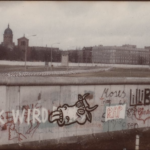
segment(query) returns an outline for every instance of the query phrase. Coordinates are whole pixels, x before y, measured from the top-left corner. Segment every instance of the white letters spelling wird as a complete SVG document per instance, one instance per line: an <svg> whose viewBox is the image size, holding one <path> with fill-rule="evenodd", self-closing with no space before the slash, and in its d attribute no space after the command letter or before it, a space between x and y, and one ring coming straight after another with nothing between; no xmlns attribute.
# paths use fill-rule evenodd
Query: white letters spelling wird
<svg viewBox="0 0 150 150"><path fill-rule="evenodd" d="M25 120L26 115L27 117L27 124L29 124L32 119L33 124L34 123L36 122L45 123L48 119L48 110L45 108L40 109L42 110L38 109L34 109L30 110L32 109L25 110L25 108L22 112L18 110L12 110L12 115L14 123L16 124L19 119L20 124L24 122L22 121ZM1 119L2 117L0 117L0 121L1 124L5 124L4 120ZM4 110L3 110L1 111L0 112L0 116L2 116L2 115L4 112Z"/></svg>

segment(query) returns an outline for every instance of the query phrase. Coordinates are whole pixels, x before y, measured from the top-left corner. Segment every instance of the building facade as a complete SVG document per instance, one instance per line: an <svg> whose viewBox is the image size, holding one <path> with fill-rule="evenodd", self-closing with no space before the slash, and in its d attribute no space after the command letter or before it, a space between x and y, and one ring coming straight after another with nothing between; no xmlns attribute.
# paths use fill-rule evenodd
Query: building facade
<svg viewBox="0 0 150 150"><path fill-rule="evenodd" d="M83 47L82 52L83 50L83 63L92 63L92 47Z"/></svg>
<svg viewBox="0 0 150 150"><path fill-rule="evenodd" d="M19 38L18 41L18 47L19 49L24 51L24 50L28 49L29 45L29 39L26 38L24 34L24 37Z"/></svg>
<svg viewBox="0 0 150 150"><path fill-rule="evenodd" d="M149 65L150 63L150 47L141 48L137 48L136 45L132 45L126 44L127 45L117 46L105 46L101 45L92 47L84 47L80 50L74 49L76 50L68 50L69 58L69 62L78 63L93 63L112 64L132 64Z"/></svg>
<svg viewBox="0 0 150 150"><path fill-rule="evenodd" d="M13 41L13 33L11 29L9 27L9 23L7 29L5 29L3 36L3 43L2 41L1 45L10 49L13 49L15 45Z"/></svg>
<svg viewBox="0 0 150 150"><path fill-rule="evenodd" d="M136 46L127 45L119 46L105 46L99 45L101 46L96 46L92 48L92 62L94 63L98 63L115 64L132 64L149 65L150 63L150 49L148 48L136 48Z"/></svg>
<svg viewBox="0 0 150 150"><path fill-rule="evenodd" d="M105 46L101 45L92 47L92 46L88 47L84 47L81 49L74 49L68 50L68 61L74 63L92 63L113 64L135 64L146 65L150 65L150 47L141 48L137 48L136 45L132 45L126 44L125 45L119 46ZM40 47L34 46L30 47L29 44L29 39L28 39L24 36L18 39L18 43L15 47L15 45L13 41L13 33L8 24L8 26L4 31L3 37L3 41L1 45L11 50L16 49L19 51L14 50L14 53L19 53L17 54L13 54L20 59L19 57L23 57L21 59L22 61L25 54L26 51L27 59L27 60L34 61L57 62L61 62L61 58L62 52L63 51L58 48L50 47Z"/></svg>

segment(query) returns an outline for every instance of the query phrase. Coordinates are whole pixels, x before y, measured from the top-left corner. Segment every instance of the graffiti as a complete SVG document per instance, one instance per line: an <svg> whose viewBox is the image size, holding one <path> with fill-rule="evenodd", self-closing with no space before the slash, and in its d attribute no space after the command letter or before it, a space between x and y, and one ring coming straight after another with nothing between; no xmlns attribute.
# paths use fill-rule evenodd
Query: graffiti
<svg viewBox="0 0 150 150"><path fill-rule="evenodd" d="M106 114L105 111L102 115L102 117L101 122L104 123L105 122L105 118Z"/></svg>
<svg viewBox="0 0 150 150"><path fill-rule="evenodd" d="M109 91L109 88L105 88L102 94L101 99L111 97L115 97L124 98L126 95L125 91L120 91L122 90L116 91Z"/></svg>
<svg viewBox="0 0 150 150"><path fill-rule="evenodd" d="M6 111L2 116L1 114L1 119L2 119L4 124L1 124L1 130L4 131L8 129L8 140L11 140L18 139L18 141L20 141L27 138L26 137L26 136L20 132L19 131L17 128L17 126L14 122L12 114L12 111ZM6 118L6 123L4 123L4 119ZM5 114L5 118L4 116Z"/></svg>
<svg viewBox="0 0 150 150"><path fill-rule="evenodd" d="M43 123L47 121L48 115L48 110L44 108L41 108L41 112L39 109L34 108L32 109L23 109L22 114L20 110L16 110L16 111L14 110L6 112L6 117L7 121L6 123L12 123L12 122L16 124L18 121L21 125L23 122L23 120L25 120L24 122L28 124L29 124L29 122L35 123L36 121L40 122L44 122ZM5 117L3 116L0 123L3 124L5 124L5 121L4 122ZM30 117L32 118L30 121ZM11 113L11 117L10 115Z"/></svg>
<svg viewBox="0 0 150 150"><path fill-rule="evenodd" d="M20 141L24 139L27 139L25 135L19 132L18 131L15 126L15 124L13 124L9 127L8 134L9 132L9 136L8 139L11 140L18 139L18 141Z"/></svg>
<svg viewBox="0 0 150 150"><path fill-rule="evenodd" d="M8 132L8 140L13 140L18 139L16 140L21 141L27 139L27 135L31 135L28 137L33 137L34 134L39 127L40 123L44 123L48 121L48 117L49 115L49 122L52 122L57 121L58 126L69 125L75 123L75 122L81 125L82 124L86 124L84 123L88 120L90 123L92 120L92 116L91 111L93 111L99 106L97 105L90 107L90 106L86 99L88 97L89 99L89 93L83 95L83 96L79 94L78 96L78 100L74 105L70 106L66 104L62 106L57 106L56 109L51 112L48 110L42 107L41 103L29 104L31 105L16 106L17 110L8 111L0 110L0 125L1 131L3 131L7 130ZM21 124L25 125L25 127L20 130ZM57 119L56 118L58 117L56 113L60 113L59 117L61 118ZM101 126L100 124L96 126ZM38 95L38 99L40 99L39 97Z"/></svg>
<svg viewBox="0 0 150 150"><path fill-rule="evenodd" d="M103 104L111 104L111 100L105 100L104 99Z"/></svg>
<svg viewBox="0 0 150 150"><path fill-rule="evenodd" d="M146 120L150 119L150 109L148 108L143 107L139 107L135 106L135 107L127 109L127 117L132 118L130 119L134 119L134 118L140 121L140 120L143 121L144 125L146 121Z"/></svg>
<svg viewBox="0 0 150 150"><path fill-rule="evenodd" d="M115 119L120 119L120 118L124 119L125 118L125 114L126 104L124 105L111 106L107 106L106 108L106 112L105 121Z"/></svg>
<svg viewBox="0 0 150 150"><path fill-rule="evenodd" d="M138 128L138 124L136 123L129 123L127 124L128 128L129 129L133 129Z"/></svg>
<svg viewBox="0 0 150 150"><path fill-rule="evenodd" d="M1 111L1 117L0 122L1 130L7 130L8 128L8 139L11 140L18 139L18 141L20 141L27 138L25 134L29 134L32 137L34 133L35 133L39 126L41 122L44 123L47 121L48 117L48 113L47 109L43 108L39 103L34 104L20 106L18 110L6 111L4 114L4 111ZM25 123L29 125L26 130L24 134L20 132L18 128L22 123ZM40 112L40 108L41 110L41 115Z"/></svg>
<svg viewBox="0 0 150 150"><path fill-rule="evenodd" d="M146 105L150 105L150 89L143 89L145 90L136 89L136 93L134 94L132 93L132 89L130 89L130 106Z"/></svg>
<svg viewBox="0 0 150 150"><path fill-rule="evenodd" d="M131 118L133 120L136 112L136 110L137 112L136 107L131 107L133 108L128 108L126 113L128 118Z"/></svg>
<svg viewBox="0 0 150 150"><path fill-rule="evenodd" d="M35 132L38 128L41 122L41 120L37 117L41 114L39 112L38 116L36 111L39 109L42 109L43 111L41 104L39 107L37 102L34 107L34 105L24 105L22 108L22 110L25 110L24 118L24 122L29 124L29 128L27 128L26 133L27 134L31 134L31 138ZM36 113L36 118L35 116Z"/></svg>
<svg viewBox="0 0 150 150"><path fill-rule="evenodd" d="M109 130L114 131L124 129L126 128L126 121L123 119L115 119L106 121L105 117L106 119L106 112L105 112L102 114L101 121L103 123L102 128L103 126L103 131L108 131Z"/></svg>
<svg viewBox="0 0 150 150"><path fill-rule="evenodd" d="M84 123L88 120L90 123L92 120L92 116L91 111L93 111L99 106L97 105L96 105L92 107L90 107L86 99L87 96L89 96L89 93L84 94L83 96L79 94L78 97L78 101L73 105L69 106L68 104L64 104L63 106L59 106L56 111L51 112L51 114L49 116L49 122L52 123L56 121L59 126L69 125L75 123L77 123L81 125L86 124Z"/></svg>
<svg viewBox="0 0 150 150"><path fill-rule="evenodd" d="M126 100L120 100L119 103L120 105L124 105L126 102Z"/></svg>
<svg viewBox="0 0 150 150"><path fill-rule="evenodd" d="M5 106L8 110L5 111L1 109L0 112L0 129L3 135L7 136L7 140L14 140L9 143L17 140L21 142L24 141L36 138L37 135L42 132L47 134L46 137L50 137L56 133L65 132L61 134L64 135L66 131L70 137L76 129L83 134L91 128L90 132L106 132L117 131L125 129L134 129L147 126L149 122L150 118L150 89L146 88L141 89L137 88L132 89L131 86L122 88L117 87L112 85L111 88L104 87L101 92L98 88L86 88L89 89L93 89L93 92L89 90L85 90L84 91L82 87L82 92L87 93L82 95L78 94L78 98L77 95L78 89L74 88L70 89L70 87L65 88L63 87L60 91L64 93L59 93L59 88L48 93L49 88L44 91L36 90L43 94L41 99L41 94L37 93L32 94L32 91L26 98L26 93L21 95L21 100L14 100L15 96L10 104L7 100ZM101 93L96 96L94 90L98 91ZM58 128L59 126L63 128L59 132ZM68 132L69 129L72 132ZM14 110L9 110L12 108Z"/></svg>
<svg viewBox="0 0 150 150"><path fill-rule="evenodd" d="M108 100L110 99L106 100L103 100L103 104L109 104L109 106L112 102L112 100ZM119 104L122 105L124 105L126 102L126 100L119 100Z"/></svg>

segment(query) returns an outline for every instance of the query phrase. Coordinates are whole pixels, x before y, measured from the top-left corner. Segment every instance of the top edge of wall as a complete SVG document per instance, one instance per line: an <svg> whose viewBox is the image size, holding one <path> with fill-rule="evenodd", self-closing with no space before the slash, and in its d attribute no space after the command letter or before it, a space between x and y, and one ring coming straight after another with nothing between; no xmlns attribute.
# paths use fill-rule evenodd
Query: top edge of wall
<svg viewBox="0 0 150 150"><path fill-rule="evenodd" d="M136 84L134 85L141 84L150 84L150 78L135 78L129 77L125 78L121 77L111 77L113 78L107 77L3 77L1 78L0 79L0 85L21 86L19 85L26 86L37 86L42 85L46 86L51 85L55 86L56 85L115 85Z"/></svg>

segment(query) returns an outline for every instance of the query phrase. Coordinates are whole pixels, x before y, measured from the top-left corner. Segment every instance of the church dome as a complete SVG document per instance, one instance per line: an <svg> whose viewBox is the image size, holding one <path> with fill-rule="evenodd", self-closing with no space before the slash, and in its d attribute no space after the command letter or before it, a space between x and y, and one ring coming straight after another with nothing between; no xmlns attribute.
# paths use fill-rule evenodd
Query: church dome
<svg viewBox="0 0 150 150"><path fill-rule="evenodd" d="M7 34L12 35L13 34L11 29L9 28L9 24L7 29L5 29L4 34Z"/></svg>

